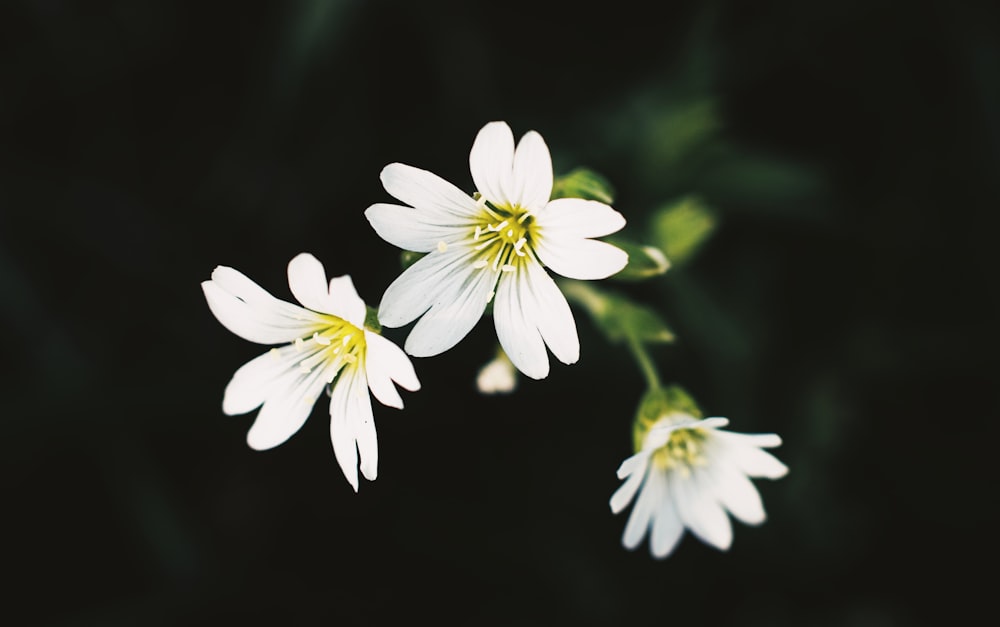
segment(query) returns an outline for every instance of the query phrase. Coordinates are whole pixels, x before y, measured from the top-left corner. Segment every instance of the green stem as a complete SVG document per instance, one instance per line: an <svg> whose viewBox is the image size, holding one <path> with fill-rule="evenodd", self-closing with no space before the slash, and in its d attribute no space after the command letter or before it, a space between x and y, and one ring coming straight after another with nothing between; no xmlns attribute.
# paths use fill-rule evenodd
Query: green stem
<svg viewBox="0 0 1000 627"><path fill-rule="evenodd" d="M657 369L644 344L631 333L627 333L627 343L633 355L638 363L640 369L646 380L650 390L656 390L660 388L661 384Z"/></svg>

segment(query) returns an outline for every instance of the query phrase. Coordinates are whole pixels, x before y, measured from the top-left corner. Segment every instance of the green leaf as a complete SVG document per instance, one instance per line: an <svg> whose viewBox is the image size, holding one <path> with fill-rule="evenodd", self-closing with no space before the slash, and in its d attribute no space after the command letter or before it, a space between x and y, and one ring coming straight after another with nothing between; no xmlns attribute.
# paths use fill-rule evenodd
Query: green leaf
<svg viewBox="0 0 1000 627"><path fill-rule="evenodd" d="M364 323L364 327L376 333L381 334L382 328L377 316L378 310L370 306L366 306L366 314Z"/></svg>
<svg viewBox="0 0 1000 627"><path fill-rule="evenodd" d="M687 196L659 210L652 219L652 228L654 240L675 265L682 263L691 258L713 233L717 225L717 219L713 211L696 196Z"/></svg>
<svg viewBox="0 0 1000 627"><path fill-rule="evenodd" d="M633 302L626 296L599 289L588 283L578 281L564 280L559 283L565 297L587 309L596 325L613 344L632 340L644 343L672 343L676 336L667 324L653 308Z"/></svg>
<svg viewBox="0 0 1000 627"><path fill-rule="evenodd" d="M637 281L664 274L670 268L670 263L662 251L654 246L644 245L616 236L610 236L602 240L624 250L628 255L628 263L625 268L610 278L622 281Z"/></svg>
<svg viewBox="0 0 1000 627"><path fill-rule="evenodd" d="M599 201L610 205L613 201L614 192L609 182L602 176L586 168L576 168L569 173L557 178L554 182L551 198L580 198Z"/></svg>

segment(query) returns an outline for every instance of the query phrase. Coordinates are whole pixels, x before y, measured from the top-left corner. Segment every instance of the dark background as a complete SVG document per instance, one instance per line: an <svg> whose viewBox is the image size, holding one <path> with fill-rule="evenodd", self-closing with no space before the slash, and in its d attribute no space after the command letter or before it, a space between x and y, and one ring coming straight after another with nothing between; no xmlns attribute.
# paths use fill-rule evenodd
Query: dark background
<svg viewBox="0 0 1000 627"><path fill-rule="evenodd" d="M1000 28L990 4L873 1L553 4L302 0L268 3L7 1L0 10L0 321L3 331L3 617L15 625L356 624L416 619L461 624L941 625L984 610L992 590L997 504L995 465L997 283L988 220L1000 196ZM480 126L496 118L543 133L559 173L583 164L605 175L617 190L615 203L638 238L656 211L683 194L696 193L714 210L718 227L696 256L656 280L620 288L668 318L680 340L653 352L664 376L687 387L709 414L729 416L734 430L781 433L787 478L758 482L770 520L758 529L736 523L732 550L723 554L688 536L665 562L619 546L626 518L607 509L619 462L630 453L629 425L644 384L623 347L609 344L579 312L582 360L503 398L476 394L474 372L492 353L493 330L486 320L452 352L415 363L423 384L402 413L378 405L380 477L354 494L336 466L322 409L286 444L267 452L250 451L243 440L253 417L221 414L222 390L237 367L262 350L230 334L210 315L199 288L216 264L234 265L279 297L289 298L284 266L299 251L314 252L332 274L349 273L370 305L400 270L396 252L369 228L363 209L388 200L377 175L394 160L430 169L471 192L467 153ZM401 344L405 328L385 333Z"/></svg>

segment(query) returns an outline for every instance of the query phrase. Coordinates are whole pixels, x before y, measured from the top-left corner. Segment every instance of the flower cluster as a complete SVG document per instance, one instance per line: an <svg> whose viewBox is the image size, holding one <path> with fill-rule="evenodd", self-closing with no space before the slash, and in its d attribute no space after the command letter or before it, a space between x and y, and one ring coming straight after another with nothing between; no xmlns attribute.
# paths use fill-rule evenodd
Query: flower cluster
<svg viewBox="0 0 1000 627"><path fill-rule="evenodd" d="M537 381L550 374L549 351L564 365L579 361L581 347L570 301L587 308L611 341L626 341L651 386L633 425L634 452L617 471L624 482L610 499L614 514L635 502L621 542L632 550L649 534L651 552L657 559L671 554L686 529L707 543L725 551L733 538L727 512L748 525L764 521L764 508L750 477L779 478L788 468L763 449L780 445L778 435L748 435L724 431L726 418L701 418L700 410L679 387L662 387L643 343L670 341L674 336L652 311L583 284L617 275L634 280L663 274L671 264L657 247L599 240L622 230L627 222L593 178L555 180L549 149L538 132L528 131L517 143L506 122L490 122L480 130L473 143L468 162L475 190L469 193L426 170L399 163L388 164L380 174L384 188L398 203L374 203L364 213L376 233L388 243L418 257L387 287L376 309L365 306L348 274L329 279L318 258L303 252L288 263L288 285L298 304L277 299L239 271L220 265L201 286L210 310L225 327L244 340L273 347L236 370L225 390L221 409L230 416L260 410L247 433L248 446L259 451L280 445L300 429L325 391L329 397L330 435L336 460L348 483L357 491L360 475L371 481L377 477L378 447L371 396L387 407L404 408L397 386L415 393L421 386L410 358L437 356L458 344L485 314L492 316L498 344L497 357L480 369L476 382L483 394L513 393L519 373ZM413 323L402 349L382 335L382 328L399 328Z"/></svg>

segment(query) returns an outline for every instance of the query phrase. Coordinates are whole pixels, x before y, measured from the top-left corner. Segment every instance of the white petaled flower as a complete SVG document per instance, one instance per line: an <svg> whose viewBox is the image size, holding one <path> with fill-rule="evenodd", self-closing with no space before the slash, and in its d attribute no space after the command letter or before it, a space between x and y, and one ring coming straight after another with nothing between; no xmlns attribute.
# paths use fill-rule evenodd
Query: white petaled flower
<svg viewBox="0 0 1000 627"><path fill-rule="evenodd" d="M364 327L367 308L348 275L328 279L320 261L304 252L288 263L288 279L291 292L304 307L277 299L240 272L219 265L202 287L212 313L229 330L247 341L270 345L282 344L239 367L224 391L223 412L229 415L243 414L262 407L247 435L248 446L259 451L280 445L301 428L326 387L331 384L329 409L331 438L337 462L354 490L358 490L359 451L361 474L370 481L377 477L378 447L369 390L382 404L400 409L404 404L393 382L412 392L421 387L409 359L397 345Z"/></svg>
<svg viewBox="0 0 1000 627"><path fill-rule="evenodd" d="M499 350L494 358L479 370L476 381L478 391L484 394L503 394L512 392L516 388L517 380L517 372L510 360L503 351Z"/></svg>
<svg viewBox="0 0 1000 627"><path fill-rule="evenodd" d="M764 449L779 446L782 442L776 434L745 434L721 430L729 423L727 419L718 417L699 419L687 414L673 413L660 418L642 437L641 450L623 462L617 472L618 477L625 480L610 499L611 510L617 514L635 499L621 542L628 549L635 549L649 533L651 554L657 558L665 558L675 549L686 528L702 541L721 550L728 550L732 540L732 530L727 511L745 524L756 525L765 521L765 513L759 493L749 478L778 479L787 473L787 467Z"/></svg>
<svg viewBox="0 0 1000 627"><path fill-rule="evenodd" d="M627 253L610 244L593 239L619 231L625 224L624 216L602 202L573 198L551 200L553 172L549 150L538 132L527 132L516 146L508 124L494 121L481 128L470 152L470 171L478 192L472 196L428 171L393 162L382 170L381 180L388 193L408 206L381 203L370 206L365 214L380 237L401 249L427 254L403 272L384 292L377 317L383 326L399 327L418 319L403 345L409 354L422 357L436 355L454 346L473 328L493 298L493 318L499 342L515 366L530 378L545 378L550 370L546 347L562 362L570 365L579 359L579 342L574 318L565 298L546 269L573 279L603 279L623 269L627 262Z"/></svg>

